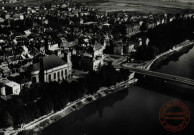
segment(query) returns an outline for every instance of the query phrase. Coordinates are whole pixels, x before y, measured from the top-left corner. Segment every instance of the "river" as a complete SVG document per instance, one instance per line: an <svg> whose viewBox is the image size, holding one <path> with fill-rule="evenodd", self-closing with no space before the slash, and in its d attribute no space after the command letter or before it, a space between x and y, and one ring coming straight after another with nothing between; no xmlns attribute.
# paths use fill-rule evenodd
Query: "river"
<svg viewBox="0 0 194 135"><path fill-rule="evenodd" d="M194 47L192 48L186 53L182 55L178 58L177 57L174 61L172 60L167 63L155 71L166 73L180 76L192 79L194 79Z"/></svg>
<svg viewBox="0 0 194 135"><path fill-rule="evenodd" d="M55 123L49 126L43 130L43 135L116 135L120 135L149 134L162 134L160 135L173 134L179 135L184 134L194 134L194 130L192 128L194 125L193 121L194 119L194 101L182 96L184 93L175 94L169 91L173 88L167 86L163 87L155 85L156 86L152 86L148 85L136 85L124 90L94 102L86 106L79 110L74 112ZM160 108L165 102L176 99L187 105L190 110L191 114L190 122L188 126L183 130L179 132L175 133L170 132L164 129L160 124L159 119L159 114ZM194 79L194 47L187 52L187 53L182 55L174 61L172 60L165 64L160 67L157 71L171 74L178 75L189 78Z"/></svg>

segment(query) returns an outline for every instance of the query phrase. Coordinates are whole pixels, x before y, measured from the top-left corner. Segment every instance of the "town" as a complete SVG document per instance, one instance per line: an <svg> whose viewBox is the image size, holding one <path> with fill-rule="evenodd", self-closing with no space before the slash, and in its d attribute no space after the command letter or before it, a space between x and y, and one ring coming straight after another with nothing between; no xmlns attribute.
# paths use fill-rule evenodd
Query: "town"
<svg viewBox="0 0 194 135"><path fill-rule="evenodd" d="M123 11L113 12L100 11L91 7L84 3L74 2L68 2L64 1L62 5L49 3L34 7L22 6L18 7L4 6L0 7L0 91L1 97L0 101L1 127L7 127L19 125L23 123L28 123L34 119L51 112L59 110L65 107L68 103L80 98L86 94L94 94L100 87L104 86L108 87L124 80L127 80L130 75L128 70L122 69L121 64L126 63L133 65L154 59L157 55L171 49L175 45L185 41L186 39L190 40L194 39L193 31L194 13L170 14L149 14L134 12L127 12ZM162 39L157 34L166 34L165 30L177 23L180 24L176 28L188 23L190 27L181 27L177 33L182 32L186 29L188 34L171 42L169 30L169 36ZM42 109L37 109L39 105ZM159 43L160 39L162 43Z"/></svg>

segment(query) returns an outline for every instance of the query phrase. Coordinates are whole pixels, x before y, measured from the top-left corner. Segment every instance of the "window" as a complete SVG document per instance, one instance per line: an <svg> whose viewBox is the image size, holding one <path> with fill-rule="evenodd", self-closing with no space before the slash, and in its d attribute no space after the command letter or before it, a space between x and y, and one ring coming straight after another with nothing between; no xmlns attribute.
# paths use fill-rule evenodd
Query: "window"
<svg viewBox="0 0 194 135"><path fill-rule="evenodd" d="M32 77L32 83L36 83L36 77Z"/></svg>
<svg viewBox="0 0 194 135"><path fill-rule="evenodd" d="M60 78L60 72L58 72L58 78Z"/></svg>
<svg viewBox="0 0 194 135"><path fill-rule="evenodd" d="M54 73L54 79L56 79L56 73Z"/></svg>
<svg viewBox="0 0 194 135"><path fill-rule="evenodd" d="M62 78L64 76L63 71L62 69L61 74Z"/></svg>
<svg viewBox="0 0 194 135"><path fill-rule="evenodd" d="M65 69L65 75L67 75L67 69Z"/></svg>
<svg viewBox="0 0 194 135"><path fill-rule="evenodd" d="M15 89L15 93L18 94L19 94L18 89Z"/></svg>
<svg viewBox="0 0 194 135"><path fill-rule="evenodd" d="M49 74L49 75L48 78L49 76L49 81L51 81L51 74Z"/></svg>

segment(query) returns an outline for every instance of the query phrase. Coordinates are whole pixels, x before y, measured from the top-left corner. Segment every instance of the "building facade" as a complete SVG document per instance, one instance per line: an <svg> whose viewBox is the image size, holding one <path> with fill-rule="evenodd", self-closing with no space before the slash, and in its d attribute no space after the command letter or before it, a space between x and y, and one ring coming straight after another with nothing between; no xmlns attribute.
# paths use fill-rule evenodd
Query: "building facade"
<svg viewBox="0 0 194 135"><path fill-rule="evenodd" d="M86 51L83 53L83 51L79 51L82 52L81 55L78 50L75 50L75 52L72 59L73 64L75 68L77 68L81 69L85 71L93 71L91 70L97 71L103 64L104 66L104 62L103 62L105 57L103 53L104 48L105 50L106 44L105 42L104 45L99 44L95 44L90 51Z"/></svg>
<svg viewBox="0 0 194 135"><path fill-rule="evenodd" d="M31 75L32 83L46 82L57 81L62 81L60 80L71 78L72 74L71 54L69 52L67 58L67 63L57 56L55 55L51 55L43 57L41 61L37 63L33 64L31 71Z"/></svg>
<svg viewBox="0 0 194 135"><path fill-rule="evenodd" d="M21 90L20 85L18 83L5 79L6 80L1 80L0 85L0 96L7 97L5 96L12 95L19 95Z"/></svg>

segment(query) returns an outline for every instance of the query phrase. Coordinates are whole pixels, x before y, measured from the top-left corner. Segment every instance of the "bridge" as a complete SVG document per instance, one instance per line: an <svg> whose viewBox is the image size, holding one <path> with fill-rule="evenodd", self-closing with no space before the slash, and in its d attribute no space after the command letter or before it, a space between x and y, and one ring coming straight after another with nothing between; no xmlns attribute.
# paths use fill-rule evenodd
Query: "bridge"
<svg viewBox="0 0 194 135"><path fill-rule="evenodd" d="M170 74L163 73L152 71L147 70L143 69L130 67L124 66L123 67L124 69L128 69L132 72L134 72L142 75L154 77L159 78L166 80L170 80L171 81L180 83L192 86L194 86L194 80L187 78L174 75L170 75Z"/></svg>

